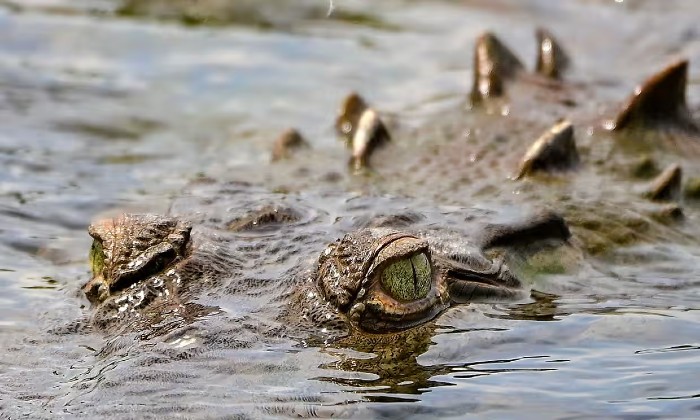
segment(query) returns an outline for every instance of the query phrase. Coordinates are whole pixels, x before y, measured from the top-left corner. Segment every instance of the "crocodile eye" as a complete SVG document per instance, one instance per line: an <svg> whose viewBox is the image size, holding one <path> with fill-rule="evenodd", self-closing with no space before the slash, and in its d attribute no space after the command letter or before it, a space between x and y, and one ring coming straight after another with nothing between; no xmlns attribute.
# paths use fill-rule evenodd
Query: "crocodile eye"
<svg viewBox="0 0 700 420"><path fill-rule="evenodd" d="M414 327L432 319L449 305L443 268L432 261L430 242L410 234L381 227L362 230L346 235L342 240L326 249L319 259L318 282L324 295L358 330L371 333L380 333L401 331Z"/></svg>
<svg viewBox="0 0 700 420"><path fill-rule="evenodd" d="M99 276L103 274L103 270L105 265L105 260L106 258L103 250L103 246L101 241L94 239L90 251L89 257L91 269L94 276Z"/></svg>
<svg viewBox="0 0 700 420"><path fill-rule="evenodd" d="M424 253L419 253L410 257L396 261L387 266L381 273L381 283L385 290L394 298L400 301L407 302L419 299L425 298L430 290L432 278L430 262Z"/></svg>

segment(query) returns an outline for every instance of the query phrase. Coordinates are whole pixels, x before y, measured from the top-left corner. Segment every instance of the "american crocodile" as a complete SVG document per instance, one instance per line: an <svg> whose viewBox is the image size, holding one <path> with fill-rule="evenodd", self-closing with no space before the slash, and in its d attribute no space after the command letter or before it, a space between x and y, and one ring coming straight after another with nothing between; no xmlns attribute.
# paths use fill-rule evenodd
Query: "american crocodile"
<svg viewBox="0 0 700 420"><path fill-rule="evenodd" d="M129 214L95 223L89 228L94 241L90 256L94 278L84 287L86 295L98 307L99 321L103 326L122 323L125 319L147 315L160 321L167 306L188 299L203 288L216 289L229 282L234 282L250 270L242 260L253 257L248 247L254 246L257 261L251 265L276 263L278 259L304 255L293 269L294 275L277 278L277 287L284 291L291 305L278 316L303 324L340 336L348 335L351 330L373 333L402 331L429 321L451 305L475 301L490 301L522 297L526 290L501 258L489 259L484 252L495 247L511 246L515 248L549 242L565 244L570 235L564 220L554 213L541 213L513 223L483 223L467 240L458 228L443 226L429 228L417 213L395 214L370 218L321 251L316 262L309 261L307 252L290 245L290 250L280 250L278 234L294 234L293 226L319 224L319 219L302 223L302 210L294 206L266 205L256 211L231 220L219 220L227 215L211 205L201 209L207 213L197 229L184 217ZM254 192L248 186L232 185L217 193L227 197L218 204L234 205L241 195ZM319 243L319 238L300 235L299 242ZM240 292L252 292L258 285L240 286ZM247 208L229 207L227 211L246 212ZM285 200L272 194L270 202Z"/></svg>
<svg viewBox="0 0 700 420"><path fill-rule="evenodd" d="M464 107L437 115L416 129L391 129L380 113L354 92L343 101L335 127L350 149L350 171L342 163L313 159L314 168L296 162L294 153L316 153L296 130L286 131L275 144L270 170L245 169L229 183L206 179L196 180L167 216L127 215L94 223L89 229L94 241L91 253L93 279L82 288L95 307L94 324L106 329L123 328L152 332L172 327L171 319L189 320L222 310L201 297L234 292L255 302L262 295L258 331L324 340L355 336L374 337L423 328L452 305L484 301L518 299L528 295L528 282L508 265L519 261L545 272L528 258L542 251L556 253L560 270L570 269L577 259L602 255L612 248L645 241L691 241L694 233L683 225L681 163L698 148L698 128L685 101L688 62L679 60L645 82L619 110L611 110L611 119L603 121L582 103L592 89L566 80L571 61L552 34L538 29L538 61L534 72L528 73L522 63L496 36L488 32L476 40L473 87ZM535 117L526 110L534 95L541 107ZM522 142L523 132L535 139L530 146ZM575 134L575 125L586 127L586 135ZM607 187L611 179L629 187ZM691 181L685 195L694 196ZM483 126L473 126L477 114Z"/></svg>

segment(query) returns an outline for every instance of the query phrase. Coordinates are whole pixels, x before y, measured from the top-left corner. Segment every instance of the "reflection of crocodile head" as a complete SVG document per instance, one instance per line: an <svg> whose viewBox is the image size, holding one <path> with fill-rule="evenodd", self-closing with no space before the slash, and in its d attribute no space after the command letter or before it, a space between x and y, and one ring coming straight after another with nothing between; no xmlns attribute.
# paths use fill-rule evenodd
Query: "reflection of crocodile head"
<svg viewBox="0 0 700 420"><path fill-rule="evenodd" d="M678 62L647 81L620 111L608 130L600 130L599 118L590 126L590 112L576 95L589 96L588 88L566 83L564 75L572 63L552 35L540 29L537 72L528 74L518 58L491 33L480 36L475 51L474 84L467 111L439 114L416 130L394 130L355 92L345 100L335 126L351 150L352 171L337 171L337 161L315 157L316 149L303 148L313 158L303 161L291 152L308 143L295 131L287 131L275 146L272 171L246 167L239 178L266 186L262 191L245 184L195 183L169 216L128 215L95 224L89 230L95 241L91 253L93 278L83 289L97 309L95 319L98 326L126 325L151 331L172 326L167 319L191 319L220 310L259 324L255 330L301 337L340 337L361 335L363 344L431 329L432 321L450 306L472 302L513 300L527 295L527 280L509 261L526 259L540 248L562 245L592 258L617 247L645 241L689 240L694 234L681 228L682 169L675 161L698 150L697 127L685 102L687 62ZM241 295L241 307L225 308L217 303L217 293ZM573 127L587 123L587 135L577 144ZM645 190L631 186L630 181L652 180ZM540 137L528 147L520 137ZM533 97L537 97L540 110L532 112ZM639 141L630 147L630 139L640 132ZM667 165L665 172L657 169L658 161ZM539 135L553 120L557 123Z"/></svg>

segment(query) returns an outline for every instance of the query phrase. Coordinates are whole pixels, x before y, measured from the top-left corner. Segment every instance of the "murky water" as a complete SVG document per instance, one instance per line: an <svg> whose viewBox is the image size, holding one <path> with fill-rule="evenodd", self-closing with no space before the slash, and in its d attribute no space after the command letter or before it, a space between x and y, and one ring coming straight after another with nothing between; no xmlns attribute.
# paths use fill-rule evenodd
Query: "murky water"
<svg viewBox="0 0 700 420"><path fill-rule="evenodd" d="M643 243L585 263L577 272L533 277L534 295L525 303L466 305L448 310L410 356L394 357L390 351L370 353L352 346L306 346L298 340L256 334L254 321L268 297L204 296L199 302L222 310L192 321L190 329L145 341L130 334L113 337L83 327L91 308L78 289L88 279L86 227L93 219L125 211L188 213L205 209L196 200L178 199L186 185L203 174L220 181L246 180L303 191L297 198L318 216L307 232L314 238L297 256L306 262L364 216L411 208L433 221L473 198L475 206L512 206L518 199L489 198L489 189L475 180L461 189L468 199L433 193L429 185L386 179L376 184L346 175L346 153L334 136L332 122L339 100L352 89L361 92L405 131L432 120L435 111L457 109L469 90L472 41L486 28L495 31L531 66L535 57L534 28L543 25L555 32L574 57L571 81L584 87L577 94L586 115L595 116L613 108L638 82L677 55L691 59L689 101L697 110L700 54L699 5L693 1L489 1L336 1L329 19L327 1L234 2L202 2L204 8L173 12L189 2L86 0L0 1L0 212L0 411L7 417L165 417L286 416L547 417L700 417L700 316L700 246L692 240L677 240L670 228L668 242ZM300 129L312 143L311 173L342 173L337 185L315 186L316 177L289 180L299 169L292 164L268 168L269 149L277 134L291 125ZM399 173L404 161L414 174L443 179L445 174L416 169L413 148L421 146L420 136L388 153L387 174ZM697 237L698 203L686 202L685 236ZM687 174L700 176L698 161L692 157L683 160ZM585 176L573 186L586 193L598 189ZM361 192L374 189L389 196L365 202ZM290 267L281 264L259 275L271 278ZM533 111L526 119L545 120L548 113ZM217 195L206 189L185 195Z"/></svg>

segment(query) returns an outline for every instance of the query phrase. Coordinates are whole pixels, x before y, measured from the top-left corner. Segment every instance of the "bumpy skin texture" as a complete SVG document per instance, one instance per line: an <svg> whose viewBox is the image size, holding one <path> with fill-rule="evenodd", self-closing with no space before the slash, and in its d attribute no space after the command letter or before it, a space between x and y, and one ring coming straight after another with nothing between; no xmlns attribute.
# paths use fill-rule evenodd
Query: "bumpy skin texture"
<svg viewBox="0 0 700 420"><path fill-rule="evenodd" d="M272 319L268 331L302 336L310 331L324 331L335 337L363 334L362 342L382 341L390 332L430 330L430 321L451 305L477 301L515 299L523 292L520 280L501 262L488 259L483 251L496 247L529 247L540 240L562 243L573 235L573 245L593 256L605 253L611 246L625 246L639 241L688 240L685 232L672 226L684 216L679 204L657 202L679 200L682 187L681 166L672 164L652 182L647 194L623 192L618 199L608 192L597 175L639 171L619 158L606 162L625 140L616 138L610 151L590 141L579 155L572 124L566 120L557 124L531 146L516 166L513 144L505 137L475 144L462 139L464 125L448 120L435 123L447 141L421 153L405 148L381 164L384 190L362 187L381 194L366 194L374 201L368 206L356 206L361 210L382 208L381 192L395 196L422 194L421 199L464 208L471 205L470 197L484 194L476 189L485 178L490 195L499 194L510 204L514 196L520 213L523 203L554 201L565 218L548 210L519 223L489 223L478 233L464 231L463 226L472 223L469 217L460 220L457 236L446 234L450 227L441 225L451 212L439 211L440 215L419 228L419 216L393 213L371 223L356 223L337 230L334 225L359 216L334 209L325 213L326 224L318 223L293 205L259 205L256 190L238 186L210 192L203 202L207 206L222 199L219 210L210 213L195 203L196 218L129 215L92 225L89 232L96 239L91 258L94 277L83 290L97 307L95 321L101 327L139 319L134 328L151 329L174 315L186 319L218 311L217 306L190 302L199 291L206 290L209 298L219 292L241 294L247 299L267 292L270 296L261 307L279 307L272 317L253 318L256 325ZM684 96L687 65L674 65L649 80L621 115L632 121L659 115L670 118L652 128L663 133L668 123L690 135L671 139L679 144L697 145ZM484 107L505 91L504 81L539 88L543 78L527 79L518 59L490 33L478 40L474 91ZM353 145L353 156L367 162L376 142L377 124L360 125L361 116L373 111L359 95L352 94L343 105L336 127ZM490 176L504 165L517 170L512 184L494 186ZM576 104L558 96L566 90L557 82L545 83L553 99L549 105ZM312 236L343 237L320 251ZM576 184L577 192L569 188L582 173L597 182ZM531 123L511 119L507 132ZM283 175L285 192L298 178ZM328 195L306 194L311 201L325 201ZM342 176L338 175L313 178L336 183ZM672 86L672 94L659 94L659 86ZM293 173L317 175L311 167ZM306 254L310 248L321 255L315 260ZM285 194L284 200L293 201L301 195ZM504 125L499 122L493 132L497 134ZM553 64L568 62L552 58ZM517 101L507 98L515 109ZM354 198L341 197L347 204ZM358 184L348 184L352 192Z"/></svg>
<svg viewBox="0 0 700 420"><path fill-rule="evenodd" d="M501 261L493 262L482 255L478 247L463 255L445 252L444 240L385 227L372 227L353 231L327 247L310 270L309 282L297 281L295 288L287 297L290 303L279 318L300 317L319 329L334 330L337 336L347 335L351 330L372 333L384 333L405 330L430 321L452 304L517 298L523 295L522 284ZM235 277L240 265L225 256L227 249L213 244L214 238L199 237L189 240L190 224L176 219L149 215L127 215L98 223L89 228L97 244L102 244L103 255L93 257L94 277L84 288L98 308L96 319L101 326L129 317L124 311L145 313L150 320L160 322L176 301L204 284L213 285L217 277ZM246 218L259 220L260 224L236 224L236 232L243 232L263 228L268 224L288 223L297 219L282 217L278 220L262 217L269 213L269 208L264 208ZM506 242L515 237L513 231L538 230L538 225L491 228L491 237L499 236ZM165 262L162 254L151 250L170 248L173 242L187 252ZM139 261L139 266L157 268L139 271L140 277L134 273L132 261ZM181 317L189 309L199 313L206 312L206 307L181 307ZM126 274L131 282L116 289L114 279L123 279ZM566 236L542 232L541 238L553 237L566 241ZM282 288L291 282L279 279ZM111 294L94 292L108 290ZM292 210L277 210L284 213Z"/></svg>
<svg viewBox="0 0 700 420"><path fill-rule="evenodd" d="M95 240L91 254L94 273L94 277L84 288L85 295L94 303L103 300L111 294L128 287L144 278L160 272L166 267L180 260L186 256L191 227L189 223L166 217L151 215L125 215L118 218L105 220L90 226L89 233Z"/></svg>
<svg viewBox="0 0 700 420"><path fill-rule="evenodd" d="M223 247L210 241L196 246L190 236L192 228L190 223L178 218L166 216L126 214L112 219L106 219L91 225L88 231L94 239L90 257L94 277L82 287L85 295L97 309L93 315L92 322L98 329L109 331L140 331L145 334L162 334L175 327L179 321L188 322L218 310L190 301L195 294L240 267L240 261L236 255L232 255ZM153 327L163 322L167 323L159 328Z"/></svg>
<svg viewBox="0 0 700 420"><path fill-rule="evenodd" d="M347 235L336 243L329 246L321 255L317 275L318 286L324 297L343 313L348 315L352 322L366 331L381 332L405 329L430 319L447 307L448 301L444 273L436 267L430 259L430 248L427 242L407 233L380 229L365 229ZM426 296L407 302L402 302L384 291L379 278L387 265L394 261L406 258L418 254L426 255L431 266L430 281L430 288ZM387 248L391 248L388 254L384 252Z"/></svg>

